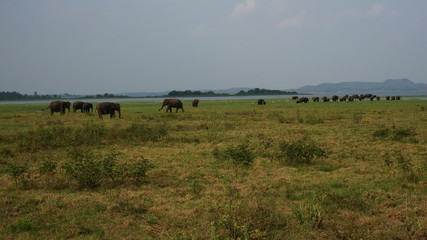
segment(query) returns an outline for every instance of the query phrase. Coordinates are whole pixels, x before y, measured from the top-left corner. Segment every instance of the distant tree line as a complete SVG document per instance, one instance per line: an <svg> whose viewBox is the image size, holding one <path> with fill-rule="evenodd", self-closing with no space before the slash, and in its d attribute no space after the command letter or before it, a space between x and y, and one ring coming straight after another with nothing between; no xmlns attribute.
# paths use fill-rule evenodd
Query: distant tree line
<svg viewBox="0 0 427 240"><path fill-rule="evenodd" d="M129 96L121 95L116 95L109 93L104 93L104 94L88 95L87 95L83 97L80 97L86 99L103 98L130 98Z"/></svg>
<svg viewBox="0 0 427 240"><path fill-rule="evenodd" d="M11 92L6 92L2 91L1 93L0 91L0 100L30 100L45 99L60 98L60 96L55 94L56 95L38 95L37 92L34 92L34 95L22 94L15 91Z"/></svg>
<svg viewBox="0 0 427 240"><path fill-rule="evenodd" d="M273 90L256 88L255 89L251 89L246 92L242 90L235 94L237 96L256 95L287 95L296 94L298 93L294 91L288 92L289 91Z"/></svg>
<svg viewBox="0 0 427 240"><path fill-rule="evenodd" d="M207 96L205 97L214 96L227 96L230 94L219 94L212 91L203 92L199 91L193 91L189 90L181 91L177 91L173 90L167 94L167 96L182 97L186 97Z"/></svg>
<svg viewBox="0 0 427 240"><path fill-rule="evenodd" d="M56 99L67 98L65 99L72 98L82 98L86 99L103 98L129 98L129 96L120 95L116 95L109 93L100 94L83 96L79 95L72 95L65 93L67 94L60 95L56 94L50 95L38 95L35 91L33 95L23 94L19 93L15 91L11 92L6 92L2 91L4 92L0 92L0 100L30 100L51 99Z"/></svg>
<svg viewBox="0 0 427 240"><path fill-rule="evenodd" d="M291 92L284 91L278 90L274 90L255 88L256 89L251 89L247 91L248 92L242 90L239 92L235 94L220 93L216 93L212 91L203 92L199 91L190 91L192 90L178 91L174 90L168 93L167 96L172 97L172 96L177 97L188 97L207 96L205 97L214 96L241 96L262 95L285 95L296 94L298 93L293 91Z"/></svg>

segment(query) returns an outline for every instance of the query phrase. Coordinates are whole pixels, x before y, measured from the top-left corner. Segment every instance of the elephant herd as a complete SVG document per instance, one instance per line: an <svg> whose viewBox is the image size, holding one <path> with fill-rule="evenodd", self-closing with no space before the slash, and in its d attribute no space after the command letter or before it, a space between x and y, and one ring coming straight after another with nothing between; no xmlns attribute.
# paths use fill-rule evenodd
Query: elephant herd
<svg viewBox="0 0 427 240"><path fill-rule="evenodd" d="M110 118L115 118L115 113L117 110L120 119L121 117L120 103L106 102L102 102L97 104L95 109L98 113L98 117L102 119L102 115L110 115ZM50 109L50 115L53 115L54 112L58 112L62 115L65 115L66 110L68 109L68 114L70 113L71 103L67 101L55 101L50 103L48 107L42 110ZM166 105L166 112L172 112L172 108L176 108L176 113L180 108L184 112L183 104L181 100L177 99L164 99L161 107L159 111L163 109ZM77 101L72 104L73 109L73 113L79 110L83 113L88 113L93 112L93 104L88 102ZM192 101L192 107L198 107L199 101L197 98Z"/></svg>
<svg viewBox="0 0 427 240"><path fill-rule="evenodd" d="M322 101L325 102L331 102L329 101L338 102L336 101L344 102L349 101L347 102L352 102L356 100L363 101L364 99L368 99L371 101L377 100L378 102L381 98L382 97L371 94L365 94L357 95L359 94L355 94L351 95L345 95L340 97L336 95L334 95L330 98L326 97L327 96L322 97ZM296 100L296 103L308 103L309 101L308 97L303 97L299 98L298 96L294 96L293 95L292 100ZM400 100L400 96L386 96L385 99L388 100ZM321 98L317 97L312 97L312 101L315 102L319 102Z"/></svg>
<svg viewBox="0 0 427 240"><path fill-rule="evenodd" d="M328 102L332 100L334 102L338 101L343 102L347 101L351 102L356 100L363 101L364 99L368 99L371 101L376 100L380 100L382 97L371 94L362 94L360 95L354 94L350 96L346 95L341 97L334 95L330 98L326 97L327 96L322 97L322 102ZM107 102L102 102L97 104L95 109L98 113L98 117L102 119L102 115L110 115L110 118L115 118L115 112L117 111L119 115L119 118L121 118L121 111L119 103ZM50 103L48 107L42 110L49 109L52 116L54 112L58 112L62 115L65 115L66 110L68 109L68 115L71 107L71 103L67 101L55 101ZM177 99L164 99L161 107L159 111L166 107L166 112L172 112L172 108L175 108L177 113L180 109L184 112L183 104L181 100ZM93 112L93 104L88 102L77 101L72 104L73 109L73 113L79 110L83 113L89 113ZM294 96L290 99L296 100L296 103L308 103L310 98ZM386 96L385 99L388 100L400 100L400 96ZM198 107L199 101L197 98L192 101L192 107ZM266 101L263 99L258 99L257 102L258 105L265 105ZM312 102L319 102L320 98L318 97L312 97Z"/></svg>

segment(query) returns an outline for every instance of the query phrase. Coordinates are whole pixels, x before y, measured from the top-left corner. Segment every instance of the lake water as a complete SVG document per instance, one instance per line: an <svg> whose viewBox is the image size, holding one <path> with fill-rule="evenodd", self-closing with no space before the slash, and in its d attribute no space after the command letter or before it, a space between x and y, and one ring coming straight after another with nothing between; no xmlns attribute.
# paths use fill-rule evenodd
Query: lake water
<svg viewBox="0 0 427 240"><path fill-rule="evenodd" d="M75 101L100 102L123 102L146 101L155 101L162 102L165 97L150 97L148 98L116 98L94 99L60 99L60 100L73 102ZM205 100L227 100L250 99L261 99L290 98L295 95L264 95L262 96L230 96L208 97L198 97L196 99ZM373 94L380 96L398 96L404 96L427 95L427 91L403 91L401 92L370 92ZM354 92L351 93L347 92L332 93L330 92L318 92L305 95L306 94L297 94L294 96L303 97L310 97L317 96L321 97L326 96L330 97L334 95L342 96L347 94L350 95L354 94ZM11 104L49 104L53 100L40 100L36 101L0 101L0 105ZM415 99L427 100L427 97L403 97L402 100ZM184 100L192 100L196 98L196 97L179 97L179 99Z"/></svg>

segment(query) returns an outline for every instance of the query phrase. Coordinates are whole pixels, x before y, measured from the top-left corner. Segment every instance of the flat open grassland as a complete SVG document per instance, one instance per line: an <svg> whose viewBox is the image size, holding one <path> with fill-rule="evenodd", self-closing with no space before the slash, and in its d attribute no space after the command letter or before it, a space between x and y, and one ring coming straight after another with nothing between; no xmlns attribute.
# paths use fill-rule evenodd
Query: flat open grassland
<svg viewBox="0 0 427 240"><path fill-rule="evenodd" d="M48 105L0 105L0 239L269 239L427 239L427 100L341 102L297 104L289 99L268 99L266 106L256 105L256 100L229 100L201 101L198 108L192 108L190 101L184 101L185 113L168 113L158 110L162 102L121 102L122 119L75 113L63 116L37 111Z"/></svg>

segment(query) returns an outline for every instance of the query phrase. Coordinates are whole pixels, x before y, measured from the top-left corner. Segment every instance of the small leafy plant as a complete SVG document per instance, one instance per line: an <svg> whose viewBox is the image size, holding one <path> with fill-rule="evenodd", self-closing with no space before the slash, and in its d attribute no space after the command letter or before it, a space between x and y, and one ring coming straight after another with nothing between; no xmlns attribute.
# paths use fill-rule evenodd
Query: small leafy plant
<svg viewBox="0 0 427 240"><path fill-rule="evenodd" d="M326 152L321 148L317 146L312 142L305 140L299 140L292 143L284 142L280 143L278 151L274 154L274 158L284 163L297 164L308 164L312 162L315 158L320 157L326 157Z"/></svg>
<svg viewBox="0 0 427 240"><path fill-rule="evenodd" d="M249 148L249 144L245 143L243 143L237 146L230 146L223 150L221 150L217 148L214 149L212 153L216 159L221 160L227 159L232 160L234 164L250 165L252 164L254 159L255 159L255 155L253 151Z"/></svg>

